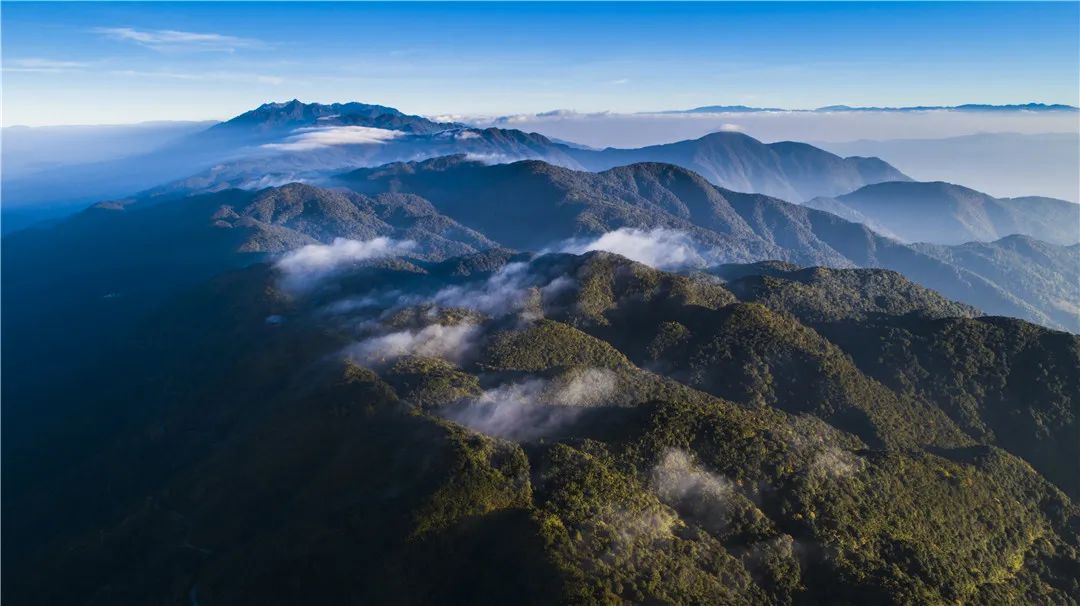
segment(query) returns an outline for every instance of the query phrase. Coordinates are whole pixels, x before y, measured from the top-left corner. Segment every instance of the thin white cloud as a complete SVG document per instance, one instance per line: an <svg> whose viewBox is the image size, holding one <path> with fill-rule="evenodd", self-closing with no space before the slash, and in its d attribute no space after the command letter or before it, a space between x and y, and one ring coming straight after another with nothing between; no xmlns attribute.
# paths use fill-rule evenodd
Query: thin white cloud
<svg viewBox="0 0 1080 606"><path fill-rule="evenodd" d="M217 71L191 73L187 72L159 71L122 70L111 70L110 75L140 78L158 78L180 80L228 82L235 83L253 83L275 85L282 85L285 81L283 77L253 73Z"/></svg>
<svg viewBox="0 0 1080 606"><path fill-rule="evenodd" d="M523 310L527 306L531 293L529 289L533 285L534 277L530 275L528 263L517 262L505 265L483 282L448 286L439 291L430 298L431 302L438 306L446 308L466 308L497 317Z"/></svg>
<svg viewBox="0 0 1080 606"><path fill-rule="evenodd" d="M417 330L407 329L369 338L348 347L345 351L346 358L368 365L379 365L407 355L441 358L454 363L462 363L474 350L475 342L479 337L481 331L480 327L471 323L466 322L452 325L432 324Z"/></svg>
<svg viewBox="0 0 1080 606"><path fill-rule="evenodd" d="M264 148L283 151L307 151L325 147L346 145L369 144L381 144L387 141L405 135L400 131L358 126L343 126L339 127L315 127L298 129L282 143L264 144Z"/></svg>
<svg viewBox="0 0 1080 606"><path fill-rule="evenodd" d="M737 506L738 493L734 484L726 478L709 472L698 467L691 454L676 448L666 452L663 458L652 471L650 484L661 500L713 532L723 531L729 524Z"/></svg>
<svg viewBox="0 0 1080 606"><path fill-rule="evenodd" d="M55 73L77 71L87 68L90 64L83 62L47 59L43 58L25 58L5 61L3 67L3 71L12 72L43 73Z"/></svg>
<svg viewBox="0 0 1080 606"><path fill-rule="evenodd" d="M371 259L403 255L414 249L416 245L414 241L399 241L384 237L380 237L369 240L361 241L337 238L330 245L316 244L304 246L289 253L276 263L276 267L282 274L283 286L289 290L300 291L310 289L325 278L349 266Z"/></svg>
<svg viewBox="0 0 1080 606"><path fill-rule="evenodd" d="M580 254L592 251L605 251L617 254L659 269L678 269L690 267L701 267L709 264L705 258L711 254L697 245L688 233L682 231L662 228L647 230L631 228L622 228L603 234L592 240L578 239L563 242L559 247L559 251Z"/></svg>
<svg viewBox="0 0 1080 606"><path fill-rule="evenodd" d="M134 43L158 51L208 51L231 52L241 48L258 48L266 46L262 41L217 33L204 33L173 30L143 30L126 27L102 27L93 29L94 32L115 40Z"/></svg>
<svg viewBox="0 0 1080 606"><path fill-rule="evenodd" d="M990 132L1031 134L1055 132L1077 133L1075 112L960 112L956 111L886 112L864 111L850 112L778 111L702 113L582 113L564 110L557 111L499 116L483 115L454 115L452 120L475 127L505 126L594 147L638 147L698 138L737 124L738 130L765 142L782 141L838 142L865 139L895 139L956 137Z"/></svg>
<svg viewBox="0 0 1080 606"><path fill-rule="evenodd" d="M514 440L528 441L558 433L574 423L588 407L611 405L618 392L618 376L610 369L588 368L574 371L558 379L550 380L535 378L520 382L506 383L485 391L480 395L444 410L444 415L449 419L483 433Z"/></svg>

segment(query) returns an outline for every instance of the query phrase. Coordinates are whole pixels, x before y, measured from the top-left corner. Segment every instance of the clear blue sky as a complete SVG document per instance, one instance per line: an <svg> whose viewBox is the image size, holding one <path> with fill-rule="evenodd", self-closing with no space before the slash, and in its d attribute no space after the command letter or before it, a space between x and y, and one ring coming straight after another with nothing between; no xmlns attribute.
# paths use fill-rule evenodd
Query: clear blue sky
<svg viewBox="0 0 1080 606"><path fill-rule="evenodd" d="M159 119L218 119L234 115L268 100L377 102L421 114L502 114L567 108L582 111L639 111L733 104L803 108L832 104L873 105L1051 102L1078 104L1080 85L1080 5L1076 3L633 3L452 3L448 4L302 3L3 3L3 124L117 123Z"/></svg>

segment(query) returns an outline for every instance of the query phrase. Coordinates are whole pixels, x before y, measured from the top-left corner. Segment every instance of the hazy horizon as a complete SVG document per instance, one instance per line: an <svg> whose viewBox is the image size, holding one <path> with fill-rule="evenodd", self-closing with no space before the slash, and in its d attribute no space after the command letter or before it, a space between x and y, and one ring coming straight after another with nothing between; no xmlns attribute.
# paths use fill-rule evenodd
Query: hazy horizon
<svg viewBox="0 0 1080 606"><path fill-rule="evenodd" d="M498 116L570 108L580 112L654 112L721 104L810 109L838 103L859 106L1055 103L1080 105L1080 78L1074 60L1080 51L1075 29L1080 13L1078 4L854 3L607 4L589 2L564 4L508 3L429 3L113 4L6 3L3 18L4 125L109 124L163 119L196 120L230 117L271 99L354 100L379 103L422 115L461 114ZM769 35L760 35L760 22L769 22Z"/></svg>

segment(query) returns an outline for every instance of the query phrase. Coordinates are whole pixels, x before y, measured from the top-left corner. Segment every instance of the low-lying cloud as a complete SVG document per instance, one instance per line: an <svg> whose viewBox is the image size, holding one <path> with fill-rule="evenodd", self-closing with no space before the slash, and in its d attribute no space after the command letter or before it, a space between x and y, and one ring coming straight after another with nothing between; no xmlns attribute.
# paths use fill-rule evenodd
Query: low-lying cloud
<svg viewBox="0 0 1080 606"><path fill-rule="evenodd" d="M1068 112L965 112L944 110L912 112L841 111L827 112L786 111L691 113L649 113L625 114L606 112L582 113L569 110L497 117L485 116L453 116L454 120L478 127L499 126L518 129L594 147L638 147L698 138L719 130L738 130L766 142L790 140L801 141L849 141L861 139L894 139L951 137L990 132L1035 133L1059 132L1076 133L1076 114Z"/></svg>
<svg viewBox="0 0 1080 606"><path fill-rule="evenodd" d="M842 479L862 472L866 466L866 460L848 448L842 448L836 444L836 437L828 433L831 429L814 429L810 427L802 427L792 438L790 442L795 451L807 460L806 473L811 477L822 479Z"/></svg>
<svg viewBox="0 0 1080 606"><path fill-rule="evenodd" d="M307 245L288 253L276 263L276 267L282 274L282 284L287 290L300 291L309 290L321 281L345 268L367 260L402 255L408 253L416 248L416 243L412 241L401 241L383 237L378 237L367 241L360 241L343 238L335 238L331 244L315 244Z"/></svg>
<svg viewBox="0 0 1080 606"><path fill-rule="evenodd" d="M722 532L729 524L738 494L734 485L729 480L701 469L695 465L691 455L683 450L673 449L666 452L653 470L650 478L652 486L661 500L712 533Z"/></svg>
<svg viewBox="0 0 1080 606"><path fill-rule="evenodd" d="M279 151L308 151L328 147L350 145L374 145L381 144L404 135L401 131L360 126L339 126L335 127L309 127L297 129L283 142L277 143L264 144L262 148Z"/></svg>
<svg viewBox="0 0 1080 606"><path fill-rule="evenodd" d="M464 322L452 325L432 324L419 329L407 329L369 338L350 346L345 353L347 358L366 365L378 365L406 356L436 357L458 364L464 362L473 351L482 328L472 323Z"/></svg>
<svg viewBox="0 0 1080 606"><path fill-rule="evenodd" d="M709 251L697 245L690 235L683 231L663 228L647 230L632 228L620 228L590 240L576 239L564 242L559 247L559 251L577 254L593 251L605 251L615 253L658 269L681 269L691 267L701 267L708 264Z"/></svg>
<svg viewBox="0 0 1080 606"><path fill-rule="evenodd" d="M813 474L834 479L839 479L849 477L863 470L865 464L862 458L849 451L832 446L827 446L817 453L808 470Z"/></svg>
<svg viewBox="0 0 1080 606"><path fill-rule="evenodd" d="M528 263L516 262L505 265L483 282L474 282L446 287L436 293L430 298L430 302L440 307L466 308L496 317L520 311L526 307L531 295L530 287L535 279L530 273Z"/></svg>
<svg viewBox="0 0 1080 606"><path fill-rule="evenodd" d="M558 434L572 425L591 407L611 404L618 388L618 375L607 369L591 368L577 371L555 380L533 379L501 385L485 391L477 397L448 408L444 414L449 419L485 434L520 441L529 441Z"/></svg>

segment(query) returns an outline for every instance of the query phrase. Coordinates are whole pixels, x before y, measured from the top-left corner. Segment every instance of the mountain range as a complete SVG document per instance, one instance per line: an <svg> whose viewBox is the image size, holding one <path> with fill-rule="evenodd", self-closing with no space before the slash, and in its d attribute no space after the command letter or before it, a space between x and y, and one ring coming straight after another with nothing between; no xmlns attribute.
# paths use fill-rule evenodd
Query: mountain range
<svg viewBox="0 0 1080 606"><path fill-rule="evenodd" d="M173 141L154 151L106 161L54 167L3 181L6 210L24 215L14 226L23 227L36 216L55 216L58 208L65 212L103 199L126 198L149 189L151 196L162 192L197 193L232 186L255 187L301 180L317 182L326 176L352 168L462 153L493 163L536 158L570 168L596 170L638 161L672 162L700 172L719 185L741 191L753 191L797 200L842 194L869 183L907 178L884 162L870 158L842 158L811 146L789 143L765 145L748 136L735 133L716 133L694 141L630 150L617 149L593 150L551 140L541 135L512 129L464 127L455 123L440 123L382 106L357 103L333 104L306 104L295 100L285 103L268 103L230 120Z"/></svg>
<svg viewBox="0 0 1080 606"><path fill-rule="evenodd" d="M695 140L633 149L575 150L570 153L584 169L596 171L639 162L657 162L673 164L695 171L716 185L736 191L759 193L794 201L805 200L826 189L846 193L866 184L909 180L907 176L880 159L859 157L843 158L807 144L793 142L763 143L745 134L734 132L717 132Z"/></svg>
<svg viewBox="0 0 1080 606"><path fill-rule="evenodd" d="M534 161L489 167L458 156L416 163L396 164L374 169L360 169L342 177L346 185L367 194L390 191L416 194L432 201L436 208L512 248L537 251L559 240L625 228L682 230L692 236L713 263L750 262L773 258L805 265L883 267L899 271L917 282L990 313L1019 317L1076 331L1078 318L1069 310L1044 301L1073 301L1080 291L1067 285L1076 271L1067 270L1053 286L1040 280L1019 278L1032 288L1002 288L1003 275L961 256L949 256L946 248L915 249L878 235L866 226L839 220L836 216L759 194L741 194L716 187L696 173L671 165L647 163L630 165L598 173L574 171ZM1058 268L1073 265L1080 248L1048 245L1042 250L1054 257ZM1027 276L1026 263L1041 262L1041 256L1020 254L1005 265L1018 276ZM514 202L497 215L487 210L501 203ZM984 246L993 249L1006 244L995 241Z"/></svg>
<svg viewBox="0 0 1080 606"><path fill-rule="evenodd" d="M521 250L584 249L610 233L627 251L672 249L683 257L660 261L685 269L706 269L728 263L751 263L771 258L804 266L884 267L988 313L1024 318L1056 328L1080 331L1074 302L1079 300L1075 246L1066 247L1018 238L964 247L905 245L830 214L758 194L743 194L717 188L699 175L673 165L637 164L597 173L575 171L535 160L494 166L454 156L353 171L337 178L349 191L294 184L255 191L234 189L189 197L145 200L128 204L102 203L54 226L7 235L2 241L6 299L3 328L4 347L23 354L5 363L9 376L7 393L21 394L29 405L52 379L48 359L87 356L89 342L104 347L130 328L130 324L183 289L227 271L311 244L331 244L336 237L364 241L379 238L415 243L412 254L432 261L492 249Z"/></svg>
<svg viewBox="0 0 1080 606"><path fill-rule="evenodd" d="M960 244L973 241L990 241L1014 234L1035 236L1048 242L1069 245L1080 242L1080 204L1044 197L998 198L961 186L940 182L890 182L870 185L835 198L817 198L807 201L806 205L864 224L878 232L909 242L930 242L944 244Z"/></svg>
<svg viewBox="0 0 1080 606"><path fill-rule="evenodd" d="M526 255L494 251L435 262L404 256L350 262L299 291L288 281L297 256L224 274L173 299L149 316L90 378L70 380L43 432L52 448L16 450L5 434L5 593L11 601L28 604L263 603L717 603L726 604L968 602L1068 603L1080 596L1076 497L1076 394L1080 385L1080 338L1014 320L984 317L886 270L807 269L775 263L718 267L723 278L663 273L610 253Z"/></svg>
<svg viewBox="0 0 1080 606"><path fill-rule="evenodd" d="M389 107L358 103L332 104L306 104L294 100L286 103L268 103L234 118L170 140L153 150L95 162L80 162L47 168L2 181L6 212L24 215L15 228L23 227L37 216L56 216L58 210L68 213L100 200L127 196L242 158L264 158L269 155L263 145L280 142L296 130L337 126L369 128L406 133L432 133L454 126L437 124L419 116L409 116Z"/></svg>
<svg viewBox="0 0 1080 606"><path fill-rule="evenodd" d="M129 173L148 167L184 172L52 222L9 233L0 240L5 305L0 308L4 415L0 443L4 602L15 604L813 604L1080 604L1080 246L1066 228L1077 206L1050 199L1000 199L950 184L914 182L880 159L838 156L799 142L766 144L736 132L636 150L583 148L515 130L468 128L365 104L318 105L274 102L127 162Z"/></svg>
<svg viewBox="0 0 1080 606"><path fill-rule="evenodd" d="M980 193L943 183L938 193L929 185L894 185L852 193L865 186L911 179L881 159L855 156L844 158L806 144L791 142L765 144L739 132L717 132L695 140L633 149L590 149L551 140L539 134L499 128L476 129L409 115L385 106L355 103L321 105L293 102L269 103L237 117L175 141L150 153L93 164L60 167L4 181L7 212L27 214L10 223L16 228L32 220L35 207L46 215L56 214L49 207L50 201L63 200L62 210L109 197L186 195L234 187L255 188L301 180L320 184L333 174L352 168L462 153L491 163L536 158L571 169L596 171L639 162L664 162L687 168L726 189L764 194L797 202L818 198L814 203L858 221L872 221L874 229L911 241L924 240L946 244L993 239L1017 232L1069 244L1069 234L1043 233L1042 226L1056 224L1058 232L1069 231L1063 219L1072 208L1052 200L1032 199L997 202ZM890 232L890 223L903 221L895 207L919 202L933 212L953 206L1014 206L1025 202L1024 212L1000 211L1011 216L995 225L985 218L961 219L946 227L951 233L906 234L902 227ZM920 199L889 202L894 215L878 217L862 213L858 198L871 191L880 196L895 190ZM846 195L854 196L847 205L819 198L837 198ZM954 214L972 214L964 209L949 209Z"/></svg>
<svg viewBox="0 0 1080 606"><path fill-rule="evenodd" d="M842 156L871 155L880 157L917 181L942 181L960 184L996 197L1047 196L1080 203L1080 176L1074 168L1080 164L1080 132L1026 134L999 132L940 138L867 139L844 142L811 142L817 146Z"/></svg>

